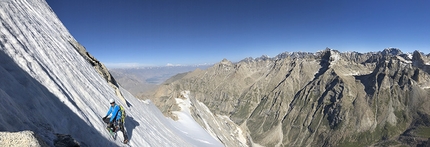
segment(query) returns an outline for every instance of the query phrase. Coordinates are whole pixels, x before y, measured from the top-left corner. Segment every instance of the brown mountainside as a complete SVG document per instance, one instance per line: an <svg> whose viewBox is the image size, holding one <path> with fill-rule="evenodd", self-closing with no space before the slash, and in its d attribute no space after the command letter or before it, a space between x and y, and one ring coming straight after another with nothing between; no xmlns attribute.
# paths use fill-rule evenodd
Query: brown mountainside
<svg viewBox="0 0 430 147"><path fill-rule="evenodd" d="M355 52L341 53L335 50L327 49L316 53L284 53L273 58L263 57L255 59L248 58L237 63L232 63L226 59L205 70L199 70L175 76L164 83L157 91L152 100L165 114L174 118L171 112L179 110L174 99L180 97L181 91L190 91L190 101L194 104L192 109L194 117L201 125L214 134L227 146L366 146L370 145L383 146L387 145L396 146L404 145L411 146L423 146L428 145L430 136L430 70L429 57L417 51L410 55L404 54L399 49L386 49L380 52L366 53L359 53Z"/></svg>

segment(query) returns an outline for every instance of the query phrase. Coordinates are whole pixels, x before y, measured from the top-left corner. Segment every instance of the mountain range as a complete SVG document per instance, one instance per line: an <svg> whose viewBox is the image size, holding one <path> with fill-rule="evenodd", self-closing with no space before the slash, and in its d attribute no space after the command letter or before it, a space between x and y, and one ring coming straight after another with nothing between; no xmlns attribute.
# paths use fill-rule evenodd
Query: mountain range
<svg viewBox="0 0 430 147"><path fill-rule="evenodd" d="M417 51L410 53L403 53L400 49L390 48L381 51L365 53L351 52L340 52L329 48L315 53L297 52L286 52L272 58L265 56L256 59L250 58L234 63L226 59L212 66L170 76L180 71L169 71L159 75L135 73L137 79L157 86L153 93L146 96L152 100L138 99L122 87L130 86L110 71L94 57L73 37L44 0L0 0L0 146L124 146L119 140L123 139L121 132L113 139L106 130L106 125L101 119L109 108L109 99L114 99L116 103L124 106L127 113L125 127L130 140L129 146L302 146L430 146L430 55Z"/></svg>
<svg viewBox="0 0 430 147"><path fill-rule="evenodd" d="M403 53L400 49L390 48L377 52L362 53L354 52L341 52L327 48L322 51L314 53L298 52L282 53L272 58L265 56L256 59L248 58L234 64L226 59L205 70L197 70L187 73L179 74L166 81L155 93L152 100L163 112L166 116L177 117L173 112L179 110L173 97L181 97L180 91L190 91L190 100L192 104L193 116L201 125L215 134L227 146L405 146L428 146L430 142L430 60L429 55L416 51L412 53Z"/></svg>

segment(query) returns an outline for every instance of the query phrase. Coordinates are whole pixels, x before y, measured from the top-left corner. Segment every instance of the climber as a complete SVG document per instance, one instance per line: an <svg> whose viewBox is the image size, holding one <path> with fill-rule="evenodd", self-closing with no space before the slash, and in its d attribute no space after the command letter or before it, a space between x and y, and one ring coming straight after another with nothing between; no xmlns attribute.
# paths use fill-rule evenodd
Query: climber
<svg viewBox="0 0 430 147"><path fill-rule="evenodd" d="M107 129L109 129L113 132L117 132L118 130L118 128L122 131L124 139L123 143L126 144L128 143L128 137L124 127L125 119L125 112L123 107L119 105L116 104L114 99L110 99L109 101L111 106L110 106L108 111L106 115L102 118L104 122L108 124ZM111 114L112 114L110 118L107 117Z"/></svg>

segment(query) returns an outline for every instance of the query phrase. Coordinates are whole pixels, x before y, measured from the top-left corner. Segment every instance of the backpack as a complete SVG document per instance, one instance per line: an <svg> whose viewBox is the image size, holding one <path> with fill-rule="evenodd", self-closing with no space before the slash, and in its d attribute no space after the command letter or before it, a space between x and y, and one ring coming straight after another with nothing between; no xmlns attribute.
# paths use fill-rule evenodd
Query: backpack
<svg viewBox="0 0 430 147"><path fill-rule="evenodd" d="M119 105L121 114L122 114L121 117L121 121L124 122L125 121L126 113L124 107L121 105Z"/></svg>

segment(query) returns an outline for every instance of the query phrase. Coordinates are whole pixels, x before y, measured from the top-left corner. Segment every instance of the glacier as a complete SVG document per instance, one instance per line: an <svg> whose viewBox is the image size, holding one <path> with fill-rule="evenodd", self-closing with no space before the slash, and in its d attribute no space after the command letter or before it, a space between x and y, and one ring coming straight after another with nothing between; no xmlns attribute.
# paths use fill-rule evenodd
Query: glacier
<svg viewBox="0 0 430 147"><path fill-rule="evenodd" d="M100 118L105 115L109 105L108 99L113 98L126 108L127 116L125 125L130 141L129 145L141 147L146 146L222 146L224 145L195 123L191 116L179 121L174 121L164 116L157 107L148 100L138 100L120 86L120 90L126 100L125 104L117 97L114 90L106 81L75 49L69 42L74 39L49 6L44 0L0 0L0 132L9 132L32 131L38 135L50 146L54 146L53 142L56 138L56 134L65 134L70 135L83 146L121 146L122 133L118 132L117 139L113 140L105 130L105 125Z"/></svg>

